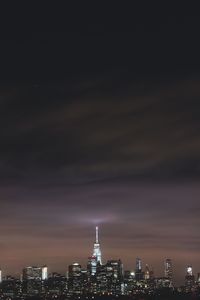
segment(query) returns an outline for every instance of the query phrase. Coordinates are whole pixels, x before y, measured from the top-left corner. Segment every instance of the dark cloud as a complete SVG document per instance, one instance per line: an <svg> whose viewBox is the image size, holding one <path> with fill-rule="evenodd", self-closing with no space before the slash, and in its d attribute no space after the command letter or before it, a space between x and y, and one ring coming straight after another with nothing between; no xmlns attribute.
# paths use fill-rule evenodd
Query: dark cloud
<svg viewBox="0 0 200 300"><path fill-rule="evenodd" d="M52 87L46 86L39 87L19 88L10 94L7 100L2 103L1 115L2 133L1 161L3 176L20 177L30 177L38 174L38 171L50 176L56 172L67 181L71 178L84 178L88 180L96 178L113 177L130 175L134 176L179 177L199 177L199 151L200 143L198 134L200 125L198 118L200 108L198 99L200 94L198 86L198 80L187 80L175 83L164 84L153 82L149 84L148 82L131 84L116 88L114 84L108 80L105 84L109 86L106 90L102 88L102 80L94 82L77 84L77 90L66 85ZM81 90L84 85L86 90Z"/></svg>
<svg viewBox="0 0 200 300"><path fill-rule="evenodd" d="M158 273L162 271L160 261L167 256L171 256L182 269L177 270L177 276L183 279L184 265L191 262L199 269L198 257L199 247L198 219L200 190L198 185L200 165L199 113L200 109L199 101L200 93L198 77L171 81L152 79L136 80L125 72L110 72L106 77L100 75L95 78L68 80L59 83L31 85L27 84L2 90L0 97L0 120L1 130L0 169L1 187L0 192L1 242L2 256L9 271L18 270L25 264L44 262L62 271L66 270L68 264L78 259L84 264L92 249L93 237L93 226L100 224L104 258L121 257L127 267L133 267L135 256L141 256L147 262L156 266ZM122 80L124 75L129 80Z"/></svg>

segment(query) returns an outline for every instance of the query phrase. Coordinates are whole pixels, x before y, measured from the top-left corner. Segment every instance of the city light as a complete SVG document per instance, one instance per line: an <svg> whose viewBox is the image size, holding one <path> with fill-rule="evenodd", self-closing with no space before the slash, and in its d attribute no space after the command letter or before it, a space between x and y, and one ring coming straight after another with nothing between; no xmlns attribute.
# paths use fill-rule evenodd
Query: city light
<svg viewBox="0 0 200 300"><path fill-rule="evenodd" d="M66 299L77 298L93 299L97 296L113 296L118 297L140 295L159 295L160 291L164 291L171 295L175 295L177 293L181 295L185 294L196 293L200 290L200 273L198 273L196 279L193 273L193 268L190 264L186 268L186 274L182 274L185 279L185 283L181 288L175 285L173 264L170 258L164 259L163 276L157 276L147 263L143 269L142 259L137 257L135 261L135 270L124 270L123 264L121 260L108 260L103 265L101 254L99 239L99 227L95 228L95 240L93 250L93 255L88 258L87 268L84 268L79 262L75 262L68 266L67 276L56 273L52 273L48 274L48 268L46 265L42 266L28 266L23 269L22 277L19 279L3 274L0 270L0 276L1 296L6 298L9 290L9 296L12 298L24 299L26 297L40 296L42 298L48 296L49 299L54 299L60 297L66 297Z"/></svg>

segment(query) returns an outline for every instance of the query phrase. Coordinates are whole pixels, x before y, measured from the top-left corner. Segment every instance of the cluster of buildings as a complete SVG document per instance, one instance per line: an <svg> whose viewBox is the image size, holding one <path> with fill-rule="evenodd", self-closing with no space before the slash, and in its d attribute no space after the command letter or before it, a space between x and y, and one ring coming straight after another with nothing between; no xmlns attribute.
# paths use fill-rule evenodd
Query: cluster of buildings
<svg viewBox="0 0 200 300"><path fill-rule="evenodd" d="M103 264L98 234L98 227L96 227L96 236L92 255L88 259L87 268L83 268L79 263L74 263L68 267L67 275L55 273L48 274L48 270L47 266L43 266L39 267L31 266L24 268L21 278L17 279L10 276L2 277L2 273L0 270L0 298L13 299L24 299L30 296L39 296L48 299L53 299L62 296L65 298L81 297L83 296L87 297L97 295L109 295L120 296L125 295L130 296L140 294L153 295L156 291L165 289L173 291L188 293L200 290L200 272L195 279L191 265L186 268L185 285L179 288L174 288L173 277L173 271L172 260L168 258L164 260L164 268L163 277L155 277L153 270L146 264L143 269L141 258L136 258L135 271L123 270L123 265L121 260L109 260Z"/></svg>

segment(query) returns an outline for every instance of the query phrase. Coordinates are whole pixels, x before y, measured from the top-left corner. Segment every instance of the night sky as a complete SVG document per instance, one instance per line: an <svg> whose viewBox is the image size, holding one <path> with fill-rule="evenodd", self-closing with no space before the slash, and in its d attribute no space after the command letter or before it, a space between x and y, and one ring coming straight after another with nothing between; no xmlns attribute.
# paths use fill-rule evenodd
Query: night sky
<svg viewBox="0 0 200 300"><path fill-rule="evenodd" d="M48 21L32 23L33 15L27 26L22 22L16 26L9 23L1 36L0 105L0 264L4 273L19 274L24 266L47 264L51 271L66 272L69 263L79 261L84 267L93 247L95 226L99 225L103 260L121 258L126 269L134 269L137 255L152 267L157 275L163 275L163 260L168 257L173 259L176 279L179 283L184 278L186 264L193 264L195 274L200 271L199 251L200 247L200 184L200 72L198 38L198 17L193 15L180 17L161 15L156 19L145 14L142 19L124 15L119 18L115 15L104 23L94 16L92 21L85 20L85 16L65 22L61 16L48 16Z"/></svg>

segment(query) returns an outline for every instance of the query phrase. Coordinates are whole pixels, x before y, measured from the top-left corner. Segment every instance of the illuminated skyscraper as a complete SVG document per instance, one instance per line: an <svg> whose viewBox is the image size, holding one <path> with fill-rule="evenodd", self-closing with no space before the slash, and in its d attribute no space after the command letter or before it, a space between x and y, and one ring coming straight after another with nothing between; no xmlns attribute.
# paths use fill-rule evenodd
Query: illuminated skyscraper
<svg viewBox="0 0 200 300"><path fill-rule="evenodd" d="M92 256L88 258L87 270L90 277L92 274L92 276L96 274L97 264L96 256Z"/></svg>
<svg viewBox="0 0 200 300"><path fill-rule="evenodd" d="M96 259L97 263L98 263L102 264L101 253L99 240L98 231L98 226L96 226L96 238L95 240L93 252L93 256L97 258Z"/></svg>
<svg viewBox="0 0 200 300"><path fill-rule="evenodd" d="M47 280L48 278L48 269L46 265L42 267L42 280Z"/></svg>
<svg viewBox="0 0 200 300"><path fill-rule="evenodd" d="M23 269L23 280L42 280L42 268L40 267L34 266L30 266Z"/></svg>
<svg viewBox="0 0 200 300"><path fill-rule="evenodd" d="M120 295L122 292L123 271L123 266L121 261L120 259L118 260L109 260L106 265L106 272L107 282L108 292L113 294L116 295Z"/></svg>
<svg viewBox="0 0 200 300"><path fill-rule="evenodd" d="M143 279L144 273L142 271L142 262L140 258L136 258L136 262L135 277L137 281L139 281Z"/></svg>
<svg viewBox="0 0 200 300"><path fill-rule="evenodd" d="M146 263L146 265L144 273L144 278L145 280L149 280L150 278L150 272L149 267Z"/></svg>
<svg viewBox="0 0 200 300"><path fill-rule="evenodd" d="M126 295L132 294L135 284L135 272L133 271L125 271L124 274L124 291Z"/></svg>
<svg viewBox="0 0 200 300"><path fill-rule="evenodd" d="M142 262L140 258L136 258L136 272L141 272L142 270Z"/></svg>
<svg viewBox="0 0 200 300"><path fill-rule="evenodd" d="M186 271L186 276L192 276L193 275L193 271L192 266L187 266Z"/></svg>
<svg viewBox="0 0 200 300"><path fill-rule="evenodd" d="M40 267L36 266L30 266L23 269L23 274L24 288L27 293L31 295L38 295L43 292L43 281L48 279L48 277L47 266Z"/></svg>
<svg viewBox="0 0 200 300"><path fill-rule="evenodd" d="M68 288L70 293L73 294L81 294L82 288L82 275L81 271L82 269L80 264L78 263L73 263L73 264L69 266L68 277Z"/></svg>
<svg viewBox="0 0 200 300"><path fill-rule="evenodd" d="M193 275L193 271L192 266L187 266L186 271L185 281L185 285L188 291L194 286L195 282L195 276Z"/></svg>
<svg viewBox="0 0 200 300"><path fill-rule="evenodd" d="M23 269L23 280L31 280L33 279L44 280L48 279L48 269L46 265L41 267L35 266L30 266Z"/></svg>
<svg viewBox="0 0 200 300"><path fill-rule="evenodd" d="M169 279L172 280L173 271L172 270L172 260L168 258L168 260L167 258L164 262L164 276Z"/></svg>

